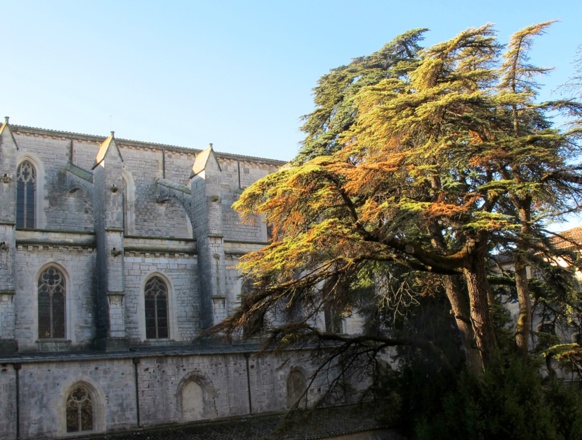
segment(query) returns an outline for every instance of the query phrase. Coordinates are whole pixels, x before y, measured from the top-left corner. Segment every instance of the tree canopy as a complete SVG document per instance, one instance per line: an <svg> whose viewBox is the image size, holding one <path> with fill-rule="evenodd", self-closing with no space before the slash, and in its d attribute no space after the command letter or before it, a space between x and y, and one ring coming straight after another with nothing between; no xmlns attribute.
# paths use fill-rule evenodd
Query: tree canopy
<svg viewBox="0 0 582 440"><path fill-rule="evenodd" d="M261 213L273 227L273 240L268 246L243 258L238 268L253 284L253 292L243 297L240 309L218 328L229 333L243 328L246 336L269 330L273 342L282 343L314 338L333 339L349 344L366 341L379 352L384 346L407 344L438 352L430 342L394 336L388 318L361 335L351 337L321 330L316 317L330 310L340 313L394 314L395 308L426 294L444 294L462 339L468 369L476 373L484 371L499 352L492 311L496 302L491 274L492 263L498 255L512 255L515 270L504 282L513 285L521 308L514 343L526 355L529 349L532 307L526 266L546 264L557 255L548 240L547 223L581 207L582 181L576 125L562 130L553 123L554 112L579 117L582 106L572 100L538 102L536 77L548 70L527 64L532 41L550 26L550 21L519 30L505 46L499 42L492 25L468 29L448 41L425 48L419 47L425 29L410 30L370 56L359 58L322 76L315 90L315 111L305 117L306 139L296 161L250 186L233 206L249 220Z"/></svg>

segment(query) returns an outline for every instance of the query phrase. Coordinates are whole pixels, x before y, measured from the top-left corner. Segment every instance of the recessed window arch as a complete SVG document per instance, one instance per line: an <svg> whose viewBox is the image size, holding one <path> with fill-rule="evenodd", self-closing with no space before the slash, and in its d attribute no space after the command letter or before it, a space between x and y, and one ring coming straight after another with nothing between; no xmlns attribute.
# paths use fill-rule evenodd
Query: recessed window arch
<svg viewBox="0 0 582 440"><path fill-rule="evenodd" d="M40 274L38 278L38 339L64 339L66 336L66 279L63 272L57 266L51 265L44 269Z"/></svg>
<svg viewBox="0 0 582 440"><path fill-rule="evenodd" d="M16 226L19 228L34 228L36 223L36 198L38 177L36 168L30 160L24 160L19 165L17 169L17 195Z"/></svg>
<svg viewBox="0 0 582 440"><path fill-rule="evenodd" d="M182 419L185 421L193 421L202 419L204 414L204 392L202 387L196 380L191 380L183 387L181 395L182 401Z"/></svg>
<svg viewBox="0 0 582 440"><path fill-rule="evenodd" d="M216 394L215 390L211 381L196 371L188 374L183 378L178 386L178 409L181 414L182 421L186 422L217 417L215 402L214 402Z"/></svg>
<svg viewBox="0 0 582 440"><path fill-rule="evenodd" d="M304 374L301 370L297 369L293 369L289 374L287 381L287 403L290 408L294 406L305 407L307 403L306 394L307 385L306 378Z"/></svg>
<svg viewBox="0 0 582 440"><path fill-rule="evenodd" d="M145 321L146 339L165 339L169 338L169 293L168 284L161 276L155 275L147 280L144 289L145 317Z"/></svg>

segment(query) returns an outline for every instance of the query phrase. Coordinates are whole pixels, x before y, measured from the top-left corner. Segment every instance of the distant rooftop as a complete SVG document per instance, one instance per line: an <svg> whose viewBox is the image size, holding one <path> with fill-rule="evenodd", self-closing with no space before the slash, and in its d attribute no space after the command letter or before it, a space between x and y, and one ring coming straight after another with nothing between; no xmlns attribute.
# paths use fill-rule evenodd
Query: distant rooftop
<svg viewBox="0 0 582 440"><path fill-rule="evenodd" d="M581 227L577 227L561 232L557 233L557 236L553 237L552 241L554 245L557 249L566 250L573 250L582 249L582 225Z"/></svg>

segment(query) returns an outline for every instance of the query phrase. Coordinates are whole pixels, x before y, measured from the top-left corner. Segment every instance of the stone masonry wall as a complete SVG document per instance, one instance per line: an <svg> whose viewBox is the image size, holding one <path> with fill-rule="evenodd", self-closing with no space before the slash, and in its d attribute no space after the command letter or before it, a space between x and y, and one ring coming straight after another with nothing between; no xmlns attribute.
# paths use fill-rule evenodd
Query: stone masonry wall
<svg viewBox="0 0 582 440"><path fill-rule="evenodd" d="M0 241L10 241L10 250L0 250L0 263L16 269L2 274L5 287L0 303L0 317L10 316L13 320L0 319L0 334L13 335L19 347L16 357L6 352L0 360L0 439L15 438L18 429L22 439L67 437L65 412L66 400L75 384L84 383L94 399L94 432L99 432L202 419L210 419L283 410L288 406L286 382L292 368L301 368L307 375L312 368L310 361L295 354L271 355L259 359L241 352L241 347L192 345L202 329L235 311L242 284L235 266L243 253L258 249L267 242L266 224L259 218L255 224L241 224L231 205L251 183L277 169L279 162L211 152L200 175L190 179L197 150L110 138L103 144L103 137L11 126L19 150L11 156L11 173L22 160L30 160L37 170L36 227L18 230L7 220ZM50 265L59 269L65 277L65 338L39 339L38 277ZM163 278L168 288L169 338L146 340L144 284L153 275ZM167 191L182 188L179 196L158 201L157 181L163 181ZM110 145L101 168L93 169L100 145ZM2 206L15 210L15 191L11 191ZM104 338L117 338L120 344L98 344ZM92 351L97 345L105 350L122 350L111 353ZM21 419L16 427L16 413Z"/></svg>
<svg viewBox="0 0 582 440"><path fill-rule="evenodd" d="M202 407L198 416L205 419L215 419L241 415L283 411L288 408L287 395L287 380L291 371L299 365L307 376L313 371L313 364L300 353L286 353L257 358L253 353L228 352L228 346L214 353L175 353L171 355L159 356L109 357L93 358L81 355L77 359L29 360L20 358L18 407L21 439L66 437L65 416L66 400L75 384L82 383L90 389L93 399L95 433L138 427L138 408L141 427L190 421L184 391L189 382L195 382L202 391ZM15 438L16 402L16 373L13 360L0 365L0 390L2 394L0 401L0 439ZM317 396L317 383L308 397L313 403Z"/></svg>
<svg viewBox="0 0 582 440"><path fill-rule="evenodd" d="M128 337L133 344L140 344L145 341L145 326L144 287L147 279L153 275L161 276L168 284L169 294L170 332L170 340L180 342L191 342L198 334L200 327L198 284L196 259L191 255L181 253L163 252L132 252L126 252L125 259L126 280L125 291L126 329ZM161 341L162 345L168 341Z"/></svg>
<svg viewBox="0 0 582 440"><path fill-rule="evenodd" d="M191 228L186 211L180 204L173 200L160 203L156 200L155 178L162 178L162 156L160 150L148 149L126 148L121 141L119 144L126 171L131 175L135 183L135 232L131 235L143 236L185 238L192 238ZM180 160L169 160L166 153L166 177L179 182L187 182L190 174L190 169L194 160L194 153L189 158L185 155L178 155Z"/></svg>
<svg viewBox="0 0 582 440"><path fill-rule="evenodd" d="M19 147L18 160L29 159L39 170L40 181L38 187L42 200L42 214L38 227L56 230L93 230L93 208L90 195L81 189L71 192L65 190L63 168L71 158L72 163L86 170L92 170L100 144L98 140L78 139L71 133L71 138L59 133L52 135L37 133L22 132L17 128L14 134ZM119 140L117 144L121 152L124 170L134 182L135 190L133 196L135 200L135 229L131 235L161 237L192 238L192 228L184 208L172 200L162 203L157 202L155 195L154 178L163 178L187 186L197 150L187 151L166 151L164 155L162 150L157 144L148 149L146 145L137 147ZM221 176L223 214L225 237L230 239L266 241L265 224L251 225L241 225L236 213L230 207L244 189L258 179L276 170L278 165L223 157L219 157Z"/></svg>
<svg viewBox="0 0 582 440"><path fill-rule="evenodd" d="M256 181L270 173L276 171L276 167L266 165L234 160L221 160L220 163L222 171L222 176L224 180L223 186L226 190L228 184L228 190L222 200L224 228L224 238L242 241L267 242L266 227L264 222L258 217L255 223L241 223L239 215L232 208L232 204L238 199L244 188L246 188Z"/></svg>
<svg viewBox="0 0 582 440"><path fill-rule="evenodd" d="M36 136L16 134L15 136L19 149L18 156L19 162L25 159L30 160L37 170L37 190L40 194L42 202L41 207L42 214L37 223L37 227L45 229L62 230L93 230L92 210L90 196L82 191L71 194L63 190L63 174L59 172L69 161L71 140L63 137ZM87 149L97 151L97 145L90 145L84 144L76 147L80 149Z"/></svg>
<svg viewBox="0 0 582 440"><path fill-rule="evenodd" d="M85 362L53 362L23 363L19 375L19 399L20 433L22 439L66 437L65 414L66 399L74 384L81 382L88 385L94 393L94 419L96 431L113 430L131 426L136 424L135 385L131 359L119 363L108 359ZM0 387L9 387L14 381L14 371L9 374L0 375L0 380L6 381ZM16 438L5 432L1 438Z"/></svg>
<svg viewBox="0 0 582 440"><path fill-rule="evenodd" d="M0 438L5 439L11 439L15 438L16 426L16 381L15 377L16 373L12 364L2 363L0 366L0 413L3 417L0 417Z"/></svg>

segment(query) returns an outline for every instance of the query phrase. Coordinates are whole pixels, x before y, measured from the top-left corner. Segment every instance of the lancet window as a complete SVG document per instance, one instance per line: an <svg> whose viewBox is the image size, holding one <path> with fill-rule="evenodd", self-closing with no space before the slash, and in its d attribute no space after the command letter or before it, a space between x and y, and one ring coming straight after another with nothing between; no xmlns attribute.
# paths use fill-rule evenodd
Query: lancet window
<svg viewBox="0 0 582 440"><path fill-rule="evenodd" d="M35 224L35 203L37 176L36 170L31 162L27 161L23 161L17 168L17 199L16 222L16 226L19 228L34 228Z"/></svg>
<svg viewBox="0 0 582 440"><path fill-rule="evenodd" d="M38 335L39 339L54 339L65 338L65 315L66 285L63 273L57 268L51 266L42 272L38 280Z"/></svg>
<svg viewBox="0 0 582 440"><path fill-rule="evenodd" d="M168 288L166 283L160 276L154 276L147 281L145 288L145 313L146 339L163 339L169 337L168 326Z"/></svg>

